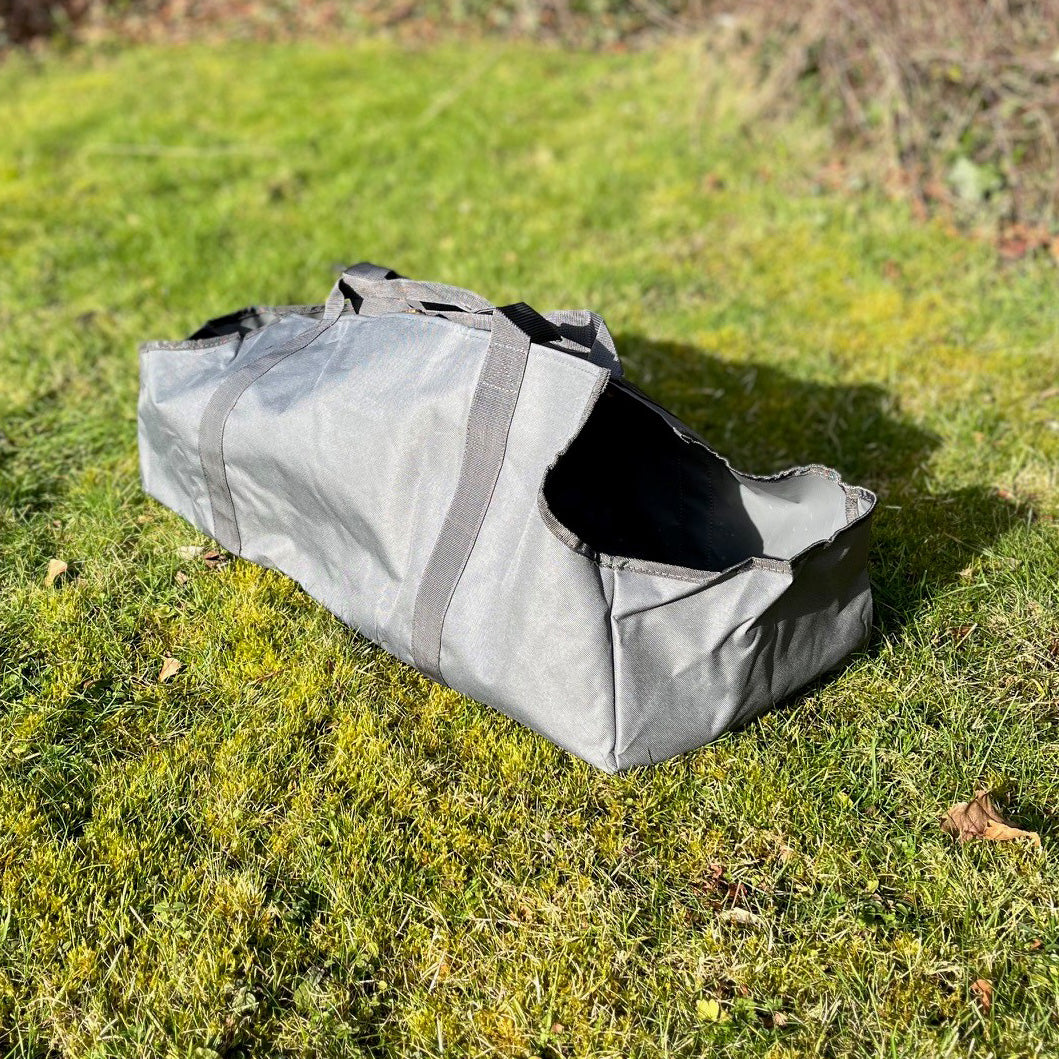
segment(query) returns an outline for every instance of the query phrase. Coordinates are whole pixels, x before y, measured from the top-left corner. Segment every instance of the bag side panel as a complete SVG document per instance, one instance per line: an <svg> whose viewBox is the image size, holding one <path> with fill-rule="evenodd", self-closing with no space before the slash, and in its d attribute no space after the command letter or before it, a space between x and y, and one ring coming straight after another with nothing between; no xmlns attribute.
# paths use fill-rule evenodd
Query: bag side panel
<svg viewBox="0 0 1059 1059"><path fill-rule="evenodd" d="M209 535L214 532L211 508L200 460L199 433L203 413L212 395L227 376L266 355L314 323L305 317L291 316L243 337L234 333L225 341L145 343L140 352L140 386L138 406L138 436L141 479L146 492Z"/></svg>
<svg viewBox="0 0 1059 1059"><path fill-rule="evenodd" d="M836 665L865 642L870 632L872 608L866 565L868 519L844 530L831 544L815 548L791 569L749 567L706 586L679 583L628 570L615 570L614 628L618 719L615 755L621 768L654 763L702 745L769 708Z"/></svg>
<svg viewBox="0 0 1059 1059"><path fill-rule="evenodd" d="M311 345L279 363L244 391L229 417L224 436L225 462L245 558L287 573L337 616L403 660L410 661L411 621L416 589L456 484L463 452L468 410L490 336L438 319L407 313L375 317L345 316Z"/></svg>
<svg viewBox="0 0 1059 1059"><path fill-rule="evenodd" d="M609 376L605 370L563 354L534 345L517 402L504 462L484 523L449 608L442 641L441 670L448 685L490 705L589 762L611 772L614 723L613 660L607 614L609 606L598 565L561 543L543 522L538 506L538 493L546 470L576 433Z"/></svg>
<svg viewBox="0 0 1059 1059"><path fill-rule="evenodd" d="M793 582L784 594L762 614L758 622L772 648L770 656L764 653L754 660L767 671L770 694L759 701L749 699L745 709L733 718L732 725L741 725L768 707L783 700L838 665L869 640L873 617L873 604L868 573L869 518L849 527L826 546L815 548L796 564ZM749 683L764 685L765 677L751 673Z"/></svg>
<svg viewBox="0 0 1059 1059"><path fill-rule="evenodd" d="M748 686L755 653L770 650L766 632L756 624L761 612L783 593L791 580L789 574L752 567L706 585L687 582L629 569L612 570L614 605L612 613L616 663L617 728L614 755L621 768L653 763L705 744L726 730L749 696L760 696L765 689Z"/></svg>
<svg viewBox="0 0 1059 1059"><path fill-rule="evenodd" d="M213 532L209 499L199 460L198 429L204 409L220 379L235 359L239 343L237 335L231 341L202 350L186 349L144 348L140 354L140 386L138 410L138 437L140 470L143 487L148 494L186 519L207 534Z"/></svg>

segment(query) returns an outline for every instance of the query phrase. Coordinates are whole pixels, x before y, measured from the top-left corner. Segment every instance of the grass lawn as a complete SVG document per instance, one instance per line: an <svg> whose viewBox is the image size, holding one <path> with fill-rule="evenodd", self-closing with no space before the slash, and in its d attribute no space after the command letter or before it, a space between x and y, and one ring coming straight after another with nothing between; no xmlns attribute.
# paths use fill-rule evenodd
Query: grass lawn
<svg viewBox="0 0 1059 1059"><path fill-rule="evenodd" d="M1045 1056L1059 1049L1059 311L1055 266L1039 260L1001 266L988 245L965 240L869 190L826 190L827 138L807 120L741 123L738 94L689 43L636 54L583 55L483 43L411 52L373 42L329 50L304 45L79 52L0 65L0 1051L14 1057L425 1056ZM747 471L822 461L881 494L872 555L878 625L870 646L838 674L739 733L654 769L609 778L487 709L429 682L341 626L287 579L237 560L214 570L185 550L206 540L139 491L135 431L138 341L186 334L206 318L252 302L315 302L328 290L336 266L364 258L543 309L593 307L608 319L633 380L669 405ZM1024 843L958 844L939 830L937 815L983 786L1003 792L1011 819L1042 834L1042 852ZM46 587L50 558L68 561L69 575ZM168 654L184 662L173 680L157 680ZM993 985L988 1011L975 994L979 978Z"/></svg>

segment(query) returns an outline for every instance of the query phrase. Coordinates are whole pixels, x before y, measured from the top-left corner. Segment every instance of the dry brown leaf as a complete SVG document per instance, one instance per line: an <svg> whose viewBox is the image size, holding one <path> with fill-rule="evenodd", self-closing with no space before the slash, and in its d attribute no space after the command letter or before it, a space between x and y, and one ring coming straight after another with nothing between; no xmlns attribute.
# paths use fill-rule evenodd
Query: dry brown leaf
<svg viewBox="0 0 1059 1059"><path fill-rule="evenodd" d="M724 910L719 913L718 918L724 920L748 926L763 927L766 925L764 920L759 916L745 909L736 907Z"/></svg>
<svg viewBox="0 0 1059 1059"><path fill-rule="evenodd" d="M183 571L176 571L175 580L178 585L182 586L189 581L188 575Z"/></svg>
<svg viewBox="0 0 1059 1059"><path fill-rule="evenodd" d="M1039 848L1041 844L1039 834L1014 827L1005 822L994 806L988 791L980 790L971 801L958 803L948 810L941 819L942 829L962 842L978 839L1001 841L1026 838Z"/></svg>
<svg viewBox="0 0 1059 1059"><path fill-rule="evenodd" d="M45 587L51 587L68 572L68 564L62 560L57 558L53 558L49 560L45 581Z"/></svg>
<svg viewBox="0 0 1059 1059"><path fill-rule="evenodd" d="M972 983L971 988L972 993L985 1013L989 1012L991 1008L993 995L993 987L991 982L983 978L979 978Z"/></svg>
<svg viewBox="0 0 1059 1059"><path fill-rule="evenodd" d="M205 552L202 557L205 564L208 568L216 568L225 565L229 558L223 553L216 549L212 549Z"/></svg>
<svg viewBox="0 0 1059 1059"><path fill-rule="evenodd" d="M159 673L158 680L164 682L172 678L182 667L182 662L174 657L166 656L163 661L162 667Z"/></svg>

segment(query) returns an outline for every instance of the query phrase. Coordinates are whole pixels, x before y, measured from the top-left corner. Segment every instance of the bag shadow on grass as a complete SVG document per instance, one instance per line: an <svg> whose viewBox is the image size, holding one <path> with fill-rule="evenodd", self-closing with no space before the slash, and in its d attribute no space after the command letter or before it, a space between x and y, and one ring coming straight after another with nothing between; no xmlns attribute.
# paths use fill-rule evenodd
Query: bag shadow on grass
<svg viewBox="0 0 1059 1059"><path fill-rule="evenodd" d="M986 550L1024 517L1017 504L1003 500L989 485L977 485L947 492L929 492L926 486L926 466L942 439L902 415L893 396L877 385L818 382L798 377L770 364L729 362L690 345L623 333L616 340L630 379L689 425L738 470L756 474L772 474L793 466L817 463L835 467L847 482L867 487L878 495L870 558L878 632L887 637L912 620L929 601L954 582L975 555Z"/></svg>

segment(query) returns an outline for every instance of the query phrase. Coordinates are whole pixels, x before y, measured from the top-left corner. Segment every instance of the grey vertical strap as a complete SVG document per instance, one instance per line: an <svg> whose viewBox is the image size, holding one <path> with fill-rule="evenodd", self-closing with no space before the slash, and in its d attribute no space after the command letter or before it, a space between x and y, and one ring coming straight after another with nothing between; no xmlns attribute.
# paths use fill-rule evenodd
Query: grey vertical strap
<svg viewBox="0 0 1059 1059"><path fill-rule="evenodd" d="M331 292L319 323L311 325L277 350L228 376L211 397L204 411L199 430L199 456L211 506L213 536L224 548L236 554L241 553L241 541L234 504L228 481L223 452L223 436L228 417L239 398L252 383L289 356L305 348L334 324L341 314L345 301L341 280Z"/></svg>
<svg viewBox="0 0 1059 1059"><path fill-rule="evenodd" d="M508 314L511 307L497 309L492 316L492 336L470 407L462 463L457 486L420 583L414 607L411 648L415 667L439 680L442 634L447 612L486 515L504 459L511 423L530 351L531 338Z"/></svg>

